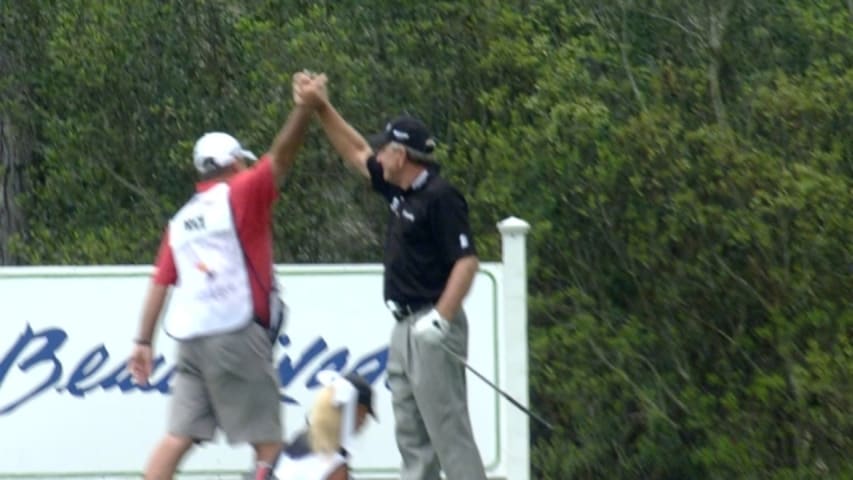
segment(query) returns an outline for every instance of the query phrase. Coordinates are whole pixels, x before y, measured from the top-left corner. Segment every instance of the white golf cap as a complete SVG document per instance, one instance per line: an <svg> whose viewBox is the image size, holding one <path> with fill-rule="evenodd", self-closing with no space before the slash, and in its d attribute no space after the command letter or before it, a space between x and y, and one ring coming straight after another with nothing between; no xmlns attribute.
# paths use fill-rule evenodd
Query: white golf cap
<svg viewBox="0 0 853 480"><path fill-rule="evenodd" d="M224 167L233 163L239 158L247 160L256 161L257 157L250 151L243 148L239 142L231 135L221 132L210 132L205 134L197 140L193 150L193 158L196 169L203 174Z"/></svg>

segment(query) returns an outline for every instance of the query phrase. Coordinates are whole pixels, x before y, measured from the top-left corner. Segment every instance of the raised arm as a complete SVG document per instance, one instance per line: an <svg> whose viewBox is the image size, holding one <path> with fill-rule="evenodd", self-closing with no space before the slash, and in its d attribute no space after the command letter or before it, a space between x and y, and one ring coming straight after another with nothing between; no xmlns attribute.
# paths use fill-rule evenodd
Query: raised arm
<svg viewBox="0 0 853 480"><path fill-rule="evenodd" d="M374 153L362 135L347 123L331 103L327 101L318 107L317 112L324 130L330 142L347 164L368 179L367 159Z"/></svg>
<svg viewBox="0 0 853 480"><path fill-rule="evenodd" d="M298 95L304 102L315 106L323 128L330 142L338 153L344 159L345 163L366 178L370 178L366 163L368 158L374 153L365 138L346 121L334 107L329 100L326 90L324 75L319 75L306 82L299 82Z"/></svg>
<svg viewBox="0 0 853 480"><path fill-rule="evenodd" d="M269 152L272 162L271 167L277 183L281 183L295 162L296 155L304 140L314 109L311 104L297 101L285 123L274 140ZM296 87L300 77L294 76L294 91Z"/></svg>

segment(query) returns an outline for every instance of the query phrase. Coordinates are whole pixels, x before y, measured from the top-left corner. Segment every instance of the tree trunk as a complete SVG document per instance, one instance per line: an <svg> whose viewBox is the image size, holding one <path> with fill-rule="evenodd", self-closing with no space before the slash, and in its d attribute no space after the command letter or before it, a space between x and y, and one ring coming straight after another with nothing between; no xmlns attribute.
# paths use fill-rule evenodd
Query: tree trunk
<svg viewBox="0 0 853 480"><path fill-rule="evenodd" d="M0 265L13 265L18 263L18 259L10 252L9 244L12 237L22 231L23 221L23 213L17 200L18 195L23 192L23 168L31 154L28 141L12 123L8 115L3 114L0 118Z"/></svg>
<svg viewBox="0 0 853 480"><path fill-rule="evenodd" d="M9 107L15 104L19 94L14 85L17 83L13 80L8 88L4 91L0 91L0 98L4 102L0 111L0 265L13 265L18 263L18 259L10 252L10 241L12 237L22 231L23 219L23 214L18 202L17 198L23 190L23 168L32 153L31 146L32 142L28 141L23 129L16 128L14 118ZM0 50L0 78L9 79L16 73L13 60L8 52Z"/></svg>

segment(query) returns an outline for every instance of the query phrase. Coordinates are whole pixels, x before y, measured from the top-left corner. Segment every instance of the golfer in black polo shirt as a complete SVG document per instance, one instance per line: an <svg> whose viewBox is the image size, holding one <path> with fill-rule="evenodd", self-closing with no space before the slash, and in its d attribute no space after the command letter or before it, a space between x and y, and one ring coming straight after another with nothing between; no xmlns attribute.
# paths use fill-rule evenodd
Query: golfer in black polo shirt
<svg viewBox="0 0 853 480"><path fill-rule="evenodd" d="M345 161L370 180L374 189L384 197L390 206L384 253L384 298L396 321L392 333L388 366L388 377L393 399L396 439L403 460L402 480L438 480L441 469L451 480L486 480L484 468L472 434L467 404L464 366L443 349L441 344L462 357L467 357L467 320L461 306L478 268L478 260L469 225L466 201L457 189L440 176L433 154L435 143L426 126L414 117L400 117L389 122L383 132L368 141L345 121L328 101L324 82L304 79L296 92L296 100L315 106L329 140Z"/></svg>

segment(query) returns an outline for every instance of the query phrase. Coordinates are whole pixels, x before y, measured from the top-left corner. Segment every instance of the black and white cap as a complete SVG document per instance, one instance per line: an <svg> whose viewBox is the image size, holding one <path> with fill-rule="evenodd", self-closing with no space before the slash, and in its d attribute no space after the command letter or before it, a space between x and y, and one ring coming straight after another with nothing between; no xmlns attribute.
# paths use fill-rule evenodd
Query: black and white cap
<svg viewBox="0 0 853 480"><path fill-rule="evenodd" d="M389 143L394 142L401 144L412 150L425 156L431 156L437 144L425 124L416 118L409 116L400 116L388 122L383 132L371 136L368 141L375 152Z"/></svg>

